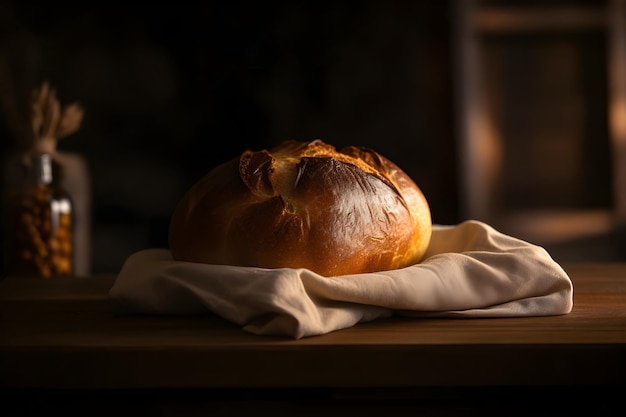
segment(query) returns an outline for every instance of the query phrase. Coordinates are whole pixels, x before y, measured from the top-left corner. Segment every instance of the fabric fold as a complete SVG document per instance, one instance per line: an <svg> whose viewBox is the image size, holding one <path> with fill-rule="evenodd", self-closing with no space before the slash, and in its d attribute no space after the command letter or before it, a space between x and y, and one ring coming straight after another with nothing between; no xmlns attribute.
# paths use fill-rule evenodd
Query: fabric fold
<svg viewBox="0 0 626 417"><path fill-rule="evenodd" d="M307 269L269 269L193 263L175 261L167 249L146 249L132 254L124 263L109 294L114 310L121 314L198 314L210 311L254 334L284 336L296 339L323 334L353 326L358 323L396 315L412 317L509 317L557 315L570 313L573 305L573 286L567 274L544 248L501 233L485 223L472 220L455 225L434 225L431 243L422 263L396 270L325 278Z"/></svg>

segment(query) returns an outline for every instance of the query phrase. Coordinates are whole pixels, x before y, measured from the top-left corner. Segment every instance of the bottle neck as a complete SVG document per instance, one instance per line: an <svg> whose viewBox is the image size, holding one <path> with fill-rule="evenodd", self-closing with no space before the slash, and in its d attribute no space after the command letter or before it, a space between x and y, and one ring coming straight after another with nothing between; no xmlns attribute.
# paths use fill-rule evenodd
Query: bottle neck
<svg viewBox="0 0 626 417"><path fill-rule="evenodd" d="M35 163L35 173L37 176L37 181L42 184L48 185L53 182L53 174L52 159L50 154L44 153L37 156Z"/></svg>

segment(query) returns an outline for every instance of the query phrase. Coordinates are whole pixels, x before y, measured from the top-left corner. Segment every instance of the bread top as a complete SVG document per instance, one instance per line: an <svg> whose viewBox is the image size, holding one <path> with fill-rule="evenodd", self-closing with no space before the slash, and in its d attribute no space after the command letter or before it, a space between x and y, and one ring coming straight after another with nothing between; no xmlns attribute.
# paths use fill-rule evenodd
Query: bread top
<svg viewBox="0 0 626 417"><path fill-rule="evenodd" d="M332 146L320 140L302 142L289 140L270 150L248 151L210 171L187 192L174 210L169 229L170 247L174 259L182 261L274 268L307 268L326 277L401 268L420 261L428 246L432 229L430 211L424 195L410 177L391 161L369 148L349 146L338 151Z"/></svg>

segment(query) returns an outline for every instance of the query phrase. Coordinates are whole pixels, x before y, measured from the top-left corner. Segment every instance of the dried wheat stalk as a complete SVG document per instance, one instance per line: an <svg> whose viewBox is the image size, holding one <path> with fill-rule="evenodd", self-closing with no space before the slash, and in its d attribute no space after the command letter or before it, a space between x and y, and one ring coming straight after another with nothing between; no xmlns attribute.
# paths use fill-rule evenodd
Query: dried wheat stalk
<svg viewBox="0 0 626 417"><path fill-rule="evenodd" d="M80 127L83 116L83 108L77 103L73 103L62 108L59 101L56 96L56 92L47 81L33 91L32 104L32 118L31 122L34 135L35 147L37 149L51 151L55 149L57 141L77 131Z"/></svg>

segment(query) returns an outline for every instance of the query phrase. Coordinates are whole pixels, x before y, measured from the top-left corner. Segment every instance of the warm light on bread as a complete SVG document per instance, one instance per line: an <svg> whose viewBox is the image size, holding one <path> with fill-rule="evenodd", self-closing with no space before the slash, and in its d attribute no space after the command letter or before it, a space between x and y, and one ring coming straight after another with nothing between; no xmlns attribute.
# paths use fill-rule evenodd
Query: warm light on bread
<svg viewBox="0 0 626 417"><path fill-rule="evenodd" d="M309 142L287 141L268 151L246 151L241 155L213 169L189 189L173 211L169 231L169 246L175 260L194 262L270 268L306 268L325 276L333 276L381 271L405 267L420 261L429 244L432 228L430 209L422 191L408 175L395 164L375 151L364 147L350 146L338 150L320 140Z"/></svg>

